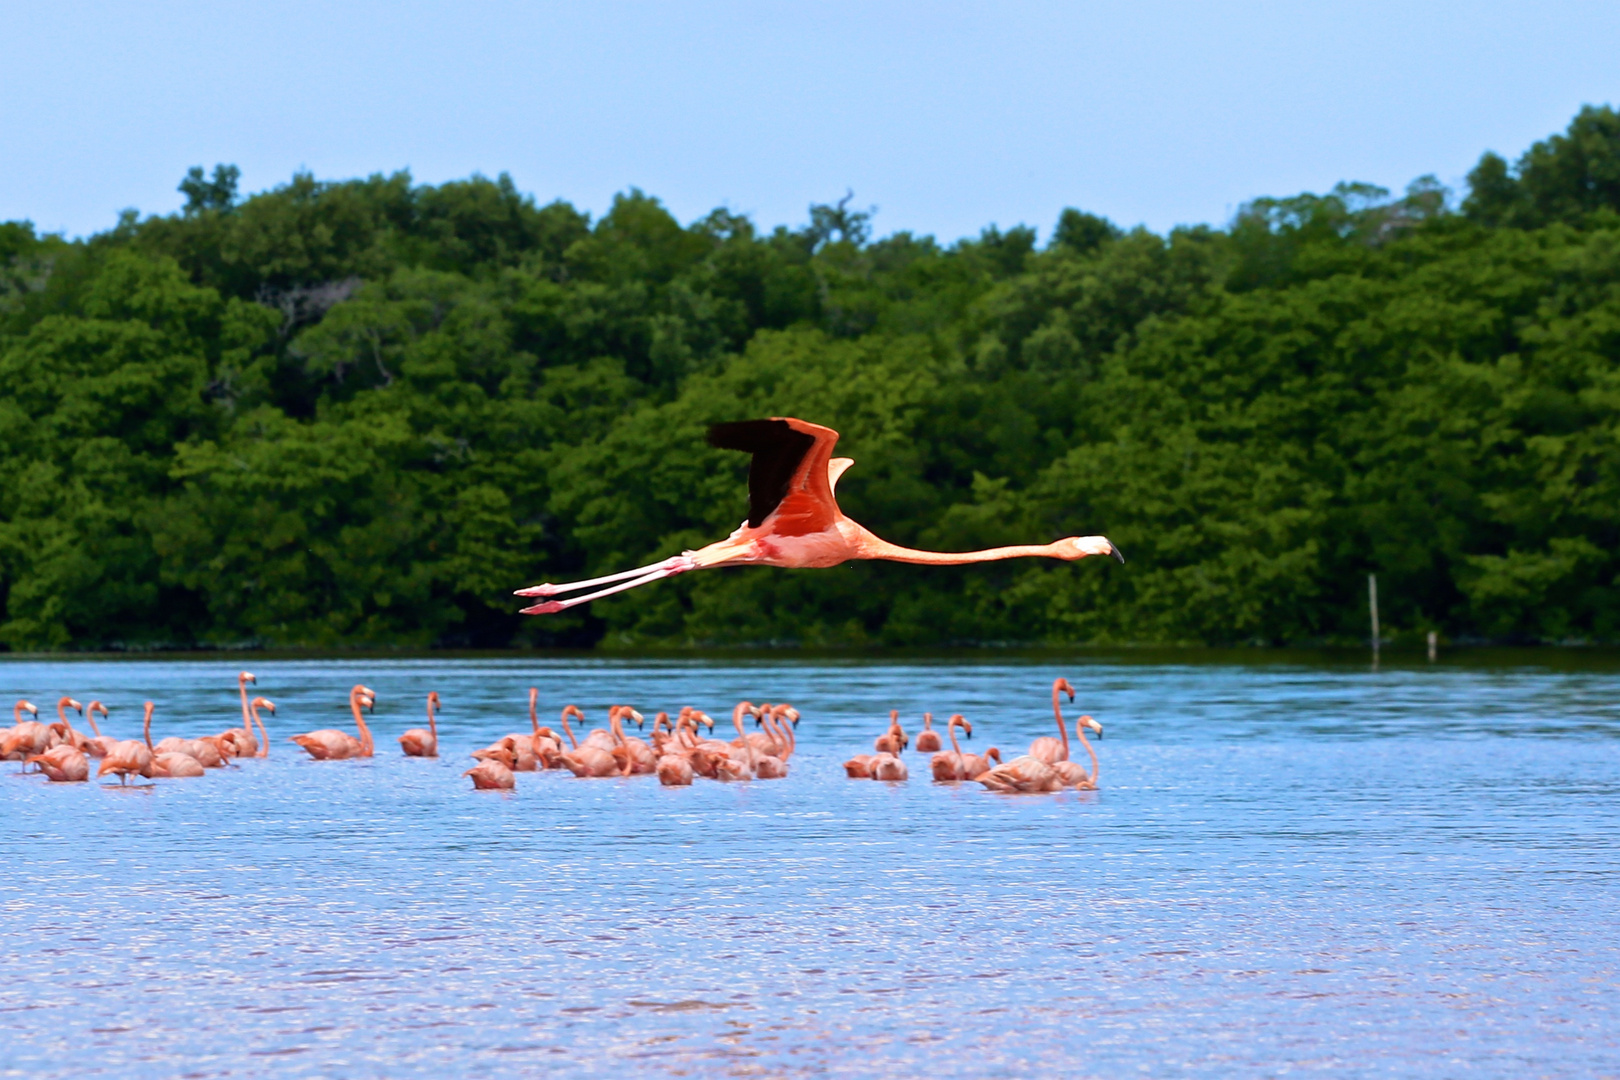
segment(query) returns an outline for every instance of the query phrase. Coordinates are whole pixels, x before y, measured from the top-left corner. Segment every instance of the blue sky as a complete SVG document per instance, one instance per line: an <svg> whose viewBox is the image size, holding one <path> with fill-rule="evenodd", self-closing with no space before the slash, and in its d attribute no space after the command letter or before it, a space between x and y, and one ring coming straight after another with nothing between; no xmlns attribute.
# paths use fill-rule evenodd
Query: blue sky
<svg viewBox="0 0 1620 1080"><path fill-rule="evenodd" d="M111 226L122 207L165 213L181 204L175 187L188 165L238 164L246 191L281 184L298 168L332 179L407 168L422 182L505 171L542 202L561 196L596 214L632 184L662 199L684 221L723 204L766 225L803 222L807 205L854 191L857 206L876 206L879 233L905 229L953 240L991 224L1049 227L1067 204L1161 230L1179 223L1223 222L1249 197L1324 190L1346 178L1397 188L1430 171L1454 187L1487 147L1511 156L1565 124L1582 103L1620 103L1620 3L1153 2L1065 3L680 3L315 2L5 3L5 60L0 65L0 219L29 218L43 229L81 235Z"/></svg>

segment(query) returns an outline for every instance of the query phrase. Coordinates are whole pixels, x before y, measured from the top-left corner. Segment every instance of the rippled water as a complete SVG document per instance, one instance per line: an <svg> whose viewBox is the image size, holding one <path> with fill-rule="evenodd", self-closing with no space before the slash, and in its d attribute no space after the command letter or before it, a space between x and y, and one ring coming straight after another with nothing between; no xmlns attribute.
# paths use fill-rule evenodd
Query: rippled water
<svg viewBox="0 0 1620 1080"><path fill-rule="evenodd" d="M399 1076L576 1074L799 1075L1274 1075L1591 1076L1620 1074L1620 675L1611 670L1416 668L1078 662L946 663L254 660L260 691L278 702L272 757L204 778L129 789L0 775L0 904L8 945L0 988L0 1072L73 1076ZM609 701L651 709L694 703L719 716L738 697L793 701L805 714L789 780L664 790L654 781L522 774L515 794L470 791L465 751L525 725L527 686L538 685L548 714L575 700L600 724ZM1051 726L1046 687L1057 673L1076 679L1083 707L1105 724L1100 792L1020 799L917 780L903 786L845 780L837 763L881 732L887 709L967 713L985 743L1018 750ZM212 733L235 722L234 668L219 662L8 662L0 663L0 693L53 702L62 692L109 703L113 735L136 737L142 698L159 702L155 735ZM285 739L292 732L346 724L345 692L361 679L379 692L377 758L314 764ZM392 736L420 723L427 690L442 694L441 760L403 760Z"/></svg>

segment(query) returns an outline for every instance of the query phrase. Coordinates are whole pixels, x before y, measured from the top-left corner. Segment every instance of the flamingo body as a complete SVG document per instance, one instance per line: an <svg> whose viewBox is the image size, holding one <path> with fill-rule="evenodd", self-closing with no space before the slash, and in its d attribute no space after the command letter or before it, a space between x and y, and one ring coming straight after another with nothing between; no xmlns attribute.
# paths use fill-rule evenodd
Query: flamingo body
<svg viewBox="0 0 1620 1080"><path fill-rule="evenodd" d="M462 776L471 777L475 790L512 790L515 786L515 778L511 769L499 760L483 760L478 765L465 771Z"/></svg>
<svg viewBox="0 0 1620 1080"><path fill-rule="evenodd" d="M29 757L24 762L35 764L51 782L82 782L88 780L88 764L85 754L74 745L61 744Z"/></svg>

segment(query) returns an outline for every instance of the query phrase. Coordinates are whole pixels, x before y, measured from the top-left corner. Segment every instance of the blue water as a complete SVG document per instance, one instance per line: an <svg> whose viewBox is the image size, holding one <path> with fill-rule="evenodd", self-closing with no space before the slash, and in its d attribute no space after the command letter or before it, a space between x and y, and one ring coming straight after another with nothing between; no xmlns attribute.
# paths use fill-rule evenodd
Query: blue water
<svg viewBox="0 0 1620 1080"><path fill-rule="evenodd" d="M0 904L7 942L0 992L0 1073L60 1076L832 1075L961 1076L1596 1076L1620 1074L1620 672L1577 670L1102 662L994 663L252 660L261 692L278 703L272 757L201 778L129 789L0 774ZM608 702L672 709L691 702L720 717L738 697L794 702L804 715L788 780L663 790L653 779L577 780L563 773L521 774L514 794L471 791L465 751L525 726L527 686L539 685L546 717L575 701L600 725ZM1051 727L1047 686L1067 674L1105 730L1099 792L1020 798L931 783L917 754L905 786L845 780L838 763L882 732L888 709L967 713L983 746L1020 750ZM212 733L236 722L235 667L219 662L0 662L0 695L107 701L113 735L137 737L141 699L159 702L155 735ZM378 691L376 759L314 764L285 739L296 731L347 724L345 693L358 680ZM402 759L392 736L420 723L427 690L442 694L441 760Z"/></svg>

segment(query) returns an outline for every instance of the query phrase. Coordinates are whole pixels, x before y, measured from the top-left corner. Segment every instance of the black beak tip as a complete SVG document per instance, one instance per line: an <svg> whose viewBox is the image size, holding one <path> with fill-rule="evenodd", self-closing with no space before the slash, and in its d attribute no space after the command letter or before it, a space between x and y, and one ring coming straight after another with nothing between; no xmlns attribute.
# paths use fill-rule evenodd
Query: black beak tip
<svg viewBox="0 0 1620 1080"><path fill-rule="evenodd" d="M1125 564L1126 560L1121 550L1114 544L1110 540L1111 551L1112 555L1117 559L1120 564Z"/></svg>

